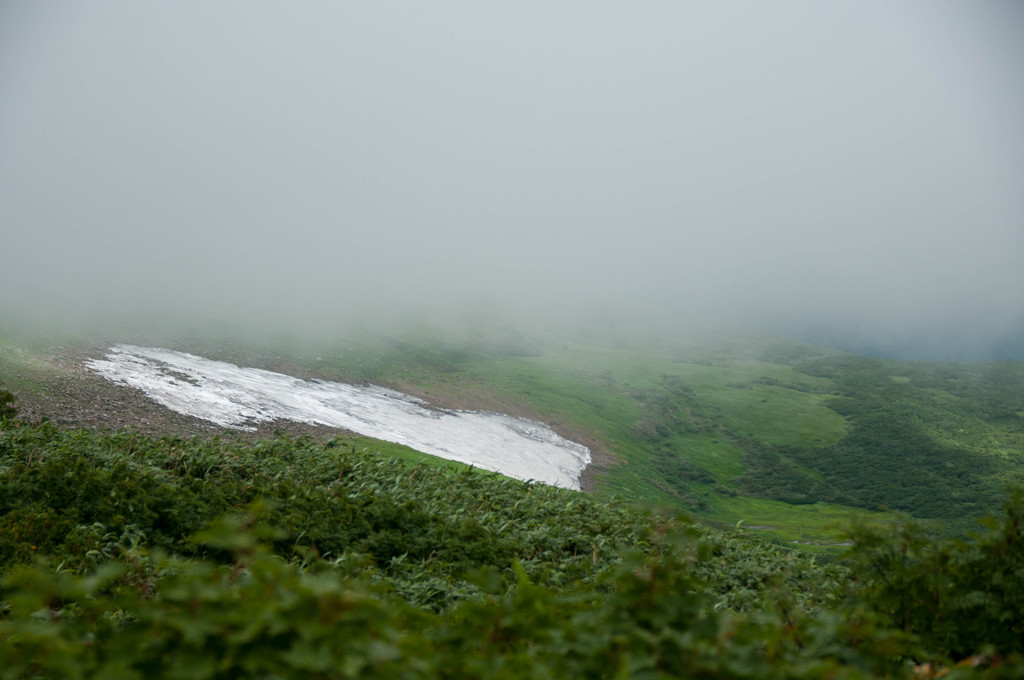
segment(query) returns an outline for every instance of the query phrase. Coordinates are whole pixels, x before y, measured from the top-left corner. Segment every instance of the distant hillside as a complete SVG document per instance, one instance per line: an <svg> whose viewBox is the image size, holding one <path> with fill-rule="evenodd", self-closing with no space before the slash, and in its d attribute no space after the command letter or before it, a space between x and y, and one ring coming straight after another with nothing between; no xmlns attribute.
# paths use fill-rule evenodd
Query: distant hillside
<svg viewBox="0 0 1024 680"><path fill-rule="evenodd" d="M651 504L682 507L712 519L756 525L781 539L814 542L829 534L828 525L850 515L850 509L901 511L938 522L956 533L972 529L973 519L997 509L1007 484L1024 480L1024 362L901 362L847 354L775 338L734 334L675 344L665 337L657 344L632 339L612 344L551 342L527 352L495 351L465 343L381 339L320 348L312 363L295 352L292 360L330 379L381 382L436 400L529 412L604 454L590 471L589 489L601 495L616 494Z"/></svg>
<svg viewBox="0 0 1024 680"><path fill-rule="evenodd" d="M827 350L778 338L703 329L690 335L630 333L626 330L564 337L529 337L508 329L488 329L453 337L427 332L397 336L360 336L303 342L214 337L166 338L168 345L214 358L309 378L376 383L406 391L442 407L490 410L543 420L563 436L590 446L595 460L583 477L584 488L600 497L618 496L653 506L684 508L713 521L752 527L776 539L812 546L840 541L835 525L859 512L900 511L933 521L958 534L973 529L973 519L995 511L1008 483L1024 481L1024 363L899 362ZM155 434L215 433L210 424L169 413L130 389L113 387L83 368L85 358L101 354L106 346L28 344L8 338L0 344L0 377L19 395L24 413L79 425L133 426ZM279 429L325 439L334 435L314 427L264 426L257 438Z"/></svg>

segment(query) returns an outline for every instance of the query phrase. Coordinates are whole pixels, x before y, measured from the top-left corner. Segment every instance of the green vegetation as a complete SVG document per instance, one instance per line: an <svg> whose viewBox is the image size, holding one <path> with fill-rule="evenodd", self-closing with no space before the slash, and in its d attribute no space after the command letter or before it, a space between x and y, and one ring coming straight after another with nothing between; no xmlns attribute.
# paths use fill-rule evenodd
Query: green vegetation
<svg viewBox="0 0 1024 680"><path fill-rule="evenodd" d="M44 390L45 379L56 373L56 369L47 363L41 353L35 345L21 341L16 342L4 334L0 332L0 377L4 386L9 390L19 391L24 390Z"/></svg>
<svg viewBox="0 0 1024 680"><path fill-rule="evenodd" d="M713 529L680 514L652 514L631 504L514 480L453 465L430 466L378 455L361 440L336 438L324 443L281 437L259 442L213 439L147 438L130 431L69 430L6 418L0 435L0 678L348 677L465 678L487 677L948 678L1020 677L1024 665L1024 492L1010 495L1004 515L971 540L938 539L910 520L888 525L864 523L851 529L848 554L825 558L764 541L750 531ZM714 474L702 468L676 470L704 485Z"/></svg>
<svg viewBox="0 0 1024 680"><path fill-rule="evenodd" d="M414 605L442 609L478 592L470 577L480 563L508 571L516 561L531 580L550 586L593 577L615 561L623 548L649 545L659 520L625 502L601 501L585 494L515 480L455 464L429 465L392 458L359 446L367 440L335 438L324 443L281 437L255 442L214 439L148 438L132 431L106 432L61 429L49 423L21 424L10 421L0 437L0 564L25 563L42 559L67 571L83 574L109 555L140 545L191 558L212 557L191 539L217 517L260 503L264 507L260 519L281 532L269 545L277 555L290 560L317 558L356 564L377 572ZM723 554L732 560L746 559L756 573L779 556L777 549L748 561L748 548L762 544L737 536ZM734 588L721 594L724 604L758 600L768 578L759 572L749 577L750 592Z"/></svg>
<svg viewBox="0 0 1024 680"><path fill-rule="evenodd" d="M15 417L18 411L13 394L0 388L0 422Z"/></svg>
<svg viewBox="0 0 1024 680"><path fill-rule="evenodd" d="M382 383L448 405L508 412L542 419L564 435L594 447L596 463L588 474L588 490L600 499L619 497L650 506L684 509L723 524L753 526L771 538L824 547L842 541L838 527L861 513L903 512L937 522L951 533L964 534L978 518L998 509L1006 484L1024 483L1024 364L1009 362L967 364L888 361L820 349L789 341L738 334L717 335L705 329L689 342L666 333L659 341L630 336L628 329L575 336L575 341L528 338L509 329L491 328L464 333L457 339L426 331L400 337L356 335L326 343L247 339L226 346L222 338L181 341L178 347L214 358L330 380ZM33 391L54 389L79 377L61 378L48 350L21 348L26 343L0 340L0 369L11 387L28 396L36 413L43 400ZM357 449L374 448L407 460L426 460L422 455L402 447L367 440L353 444ZM151 344L157 339L142 336L128 341Z"/></svg>
<svg viewBox="0 0 1024 680"><path fill-rule="evenodd" d="M572 533L553 534L553 527L527 520L535 506L559 495L554 487L522 485L504 477L480 473L461 466L426 467L370 454L339 438L323 444L280 437L255 443L218 440L150 439L129 431L95 434L86 430L67 431L45 424L12 428L0 435L0 511L5 517L0 536L0 561L17 562L49 555L67 570L81 572L112 543L143 535L148 546L192 557L203 555L189 540L216 517L261 500L272 509L266 520L284 532L274 551L289 559L312 555L339 560L357 553L387 575L415 604L443 607L475 591L463 573L478 561L507 568L518 557L530 574L555 580L580 577L605 560L614 543L641 541L637 521L625 522L613 508L607 507L597 533L589 524L590 499L574 495L565 504L579 506L574 521L579 529L601 536L585 543Z"/></svg>
<svg viewBox="0 0 1024 680"><path fill-rule="evenodd" d="M683 508L729 524L743 521L778 539L827 543L839 541L837 522L850 521L858 511L900 511L939 522L954 534L970 530L974 519L995 511L1007 484L1024 482L1024 377L1021 363L961 364L889 361L818 349L790 342L738 337L692 345L621 343L617 346L575 343L534 343L528 351L506 353L432 338L420 342L383 340L316 350L325 356L316 369L338 379L369 379L443 398L463 398L518 405L569 433L581 433L604 445L616 462L603 466L592 490L602 497L621 496L652 505Z"/></svg>
<svg viewBox="0 0 1024 680"><path fill-rule="evenodd" d="M868 508L885 507L936 520L962 531L970 527L963 519L982 516L998 506L1006 484L1021 482L1021 457L1024 452L1024 420L1016 412L1024 401L1024 374L1021 364L935 364L885 361L851 356L842 356L802 364L801 371L833 380L837 396L829 400L828 405L851 422L851 433L829 448L792 451L792 457L817 471L851 505Z"/></svg>

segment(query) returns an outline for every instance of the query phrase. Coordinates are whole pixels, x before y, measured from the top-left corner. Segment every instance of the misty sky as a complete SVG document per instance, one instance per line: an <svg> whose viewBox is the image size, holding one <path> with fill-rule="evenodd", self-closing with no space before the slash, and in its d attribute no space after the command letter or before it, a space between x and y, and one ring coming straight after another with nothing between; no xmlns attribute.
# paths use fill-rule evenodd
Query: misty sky
<svg viewBox="0 0 1024 680"><path fill-rule="evenodd" d="M0 2L0 311L100 320L141 314L169 318L233 318L344 325L353 319L480 309L523 315L631 307L828 335L829 329L878 347L918 341L973 349L1024 334L1024 2L511 2L344 2L58 3Z"/></svg>

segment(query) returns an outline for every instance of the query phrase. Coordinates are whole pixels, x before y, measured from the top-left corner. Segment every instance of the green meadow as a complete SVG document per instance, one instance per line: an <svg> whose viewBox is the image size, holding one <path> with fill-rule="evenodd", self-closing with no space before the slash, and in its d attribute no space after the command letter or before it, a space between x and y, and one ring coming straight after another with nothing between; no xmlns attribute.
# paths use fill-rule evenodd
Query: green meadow
<svg viewBox="0 0 1024 680"><path fill-rule="evenodd" d="M400 338L365 337L303 349L283 348L278 354L326 378L381 383L464 408L506 410L538 418L598 449L588 491L603 497L620 497L646 505L685 509L716 523L746 526L778 540L810 546L831 545L843 540L843 528L854 517L869 515L886 522L899 512L920 516L953 533L971 532L975 518L994 511L1008 484L1019 482L1024 435L1020 365L888 361L817 348L782 339L745 335L702 337L700 342L580 339L575 340L453 341L430 334Z"/></svg>
<svg viewBox="0 0 1024 680"><path fill-rule="evenodd" d="M883 522L900 512L928 520L951 533L969 532L976 518L996 510L1007 485L1023 481L1024 433L1024 380L1020 363L897 362L842 353L772 337L704 332L697 341L664 337L657 342L634 338L531 338L505 330L449 337L432 331L389 336L368 334L300 343L290 339L175 339L176 348L238 363L329 380L378 383L410 392L446 407L493 410L536 418L593 448L594 463L585 480L589 492L601 498L617 497L646 506L682 509L716 523L740 527L788 543L822 548L843 541L843 527L855 516L870 515ZM50 389L62 371L54 346L0 337L0 365L11 389L29 394ZM365 439L360 447L405 460L452 466L399 445Z"/></svg>

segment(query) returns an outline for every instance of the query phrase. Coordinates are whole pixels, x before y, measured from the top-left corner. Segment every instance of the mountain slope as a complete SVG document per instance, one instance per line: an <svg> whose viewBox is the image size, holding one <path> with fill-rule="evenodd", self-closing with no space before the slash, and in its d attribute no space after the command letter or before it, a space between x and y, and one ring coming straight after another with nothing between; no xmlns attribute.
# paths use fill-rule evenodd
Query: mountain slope
<svg viewBox="0 0 1024 680"><path fill-rule="evenodd" d="M459 344L395 342L347 346L335 355L324 350L316 367L330 377L381 381L443 402L474 393L527 410L565 432L585 435L605 454L592 471L590 489L601 494L617 494L649 503L685 507L713 519L780 528L774 535L792 540L812 540L848 507L874 511L897 510L937 521L957 533L972 528L972 519L997 509L1006 484L1024 480L1024 362L963 363L889 361L821 349L783 340L740 336L729 342L686 345L550 343L542 351L497 353Z"/></svg>
<svg viewBox="0 0 1024 680"><path fill-rule="evenodd" d="M591 447L595 462L584 475L584 489L603 497L615 495L650 505L685 508L713 520L752 527L778 539L808 543L834 542L839 537L833 525L859 511L898 510L935 521L958 534L973 528L972 518L994 512L1006 484L1022 480L1024 437L1024 363L976 363L895 362L832 351L780 339L738 334L706 333L697 337L663 335L657 343L641 337L526 338L513 332L491 330L455 339L434 333L399 336L356 336L311 342L225 341L209 337L171 340L168 344L213 358L309 378L376 383L406 391L442 407L491 410L543 420L561 435ZM140 426L179 434L212 430L208 424L163 413L131 390L111 387L80 367L85 358L102 352L102 345L75 349L33 348L9 340L0 347L0 371L33 415L50 415L55 393L67 398L62 418L79 403L86 415L100 403L111 420L83 418L82 423ZM256 434L263 437L279 427L325 439L332 434L277 424Z"/></svg>
<svg viewBox="0 0 1024 680"><path fill-rule="evenodd" d="M779 547L739 531L708 528L679 515L651 515L626 502L606 503L584 494L468 470L438 469L386 459L337 437L324 444L282 437L249 443L67 429L0 418L0 675L7 677L355 677L462 678L609 677L821 678L1018 677L1021 671L1024 494L1016 493L982 534L969 541L935 541L912 523L886 528L854 527L854 543L838 562Z"/></svg>

